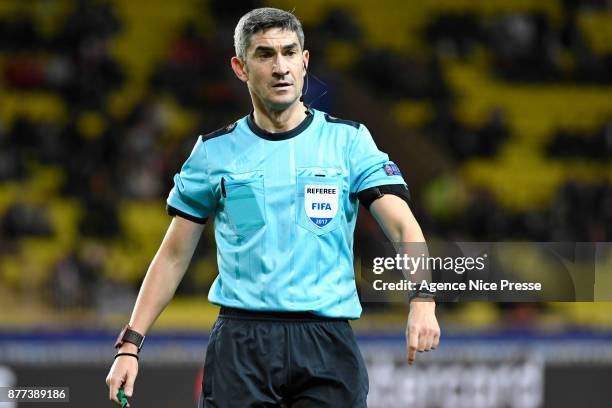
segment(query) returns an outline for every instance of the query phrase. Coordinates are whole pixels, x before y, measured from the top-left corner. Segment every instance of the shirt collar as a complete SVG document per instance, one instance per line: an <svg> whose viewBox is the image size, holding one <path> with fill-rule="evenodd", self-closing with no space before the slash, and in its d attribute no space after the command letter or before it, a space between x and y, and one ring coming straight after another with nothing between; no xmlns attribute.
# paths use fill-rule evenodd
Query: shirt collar
<svg viewBox="0 0 612 408"><path fill-rule="evenodd" d="M254 121L253 112L248 115L246 120L250 130L258 136L264 139L272 141L277 141L289 139L294 137L298 135L304 131L312 122L314 118L314 114L311 109L307 109L306 113L306 117L298 126L293 129L283 132L269 132L259 127Z"/></svg>

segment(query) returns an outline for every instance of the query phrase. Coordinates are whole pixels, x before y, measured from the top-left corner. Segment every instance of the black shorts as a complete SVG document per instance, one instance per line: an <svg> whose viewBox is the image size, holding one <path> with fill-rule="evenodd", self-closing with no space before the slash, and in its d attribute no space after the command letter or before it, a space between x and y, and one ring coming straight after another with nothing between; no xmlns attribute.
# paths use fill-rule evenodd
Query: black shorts
<svg viewBox="0 0 612 408"><path fill-rule="evenodd" d="M347 320L323 318L309 313L254 312L223 307L210 335L205 361L200 408L213 408L286 407L296 408L317 407L336 407L359 408L367 406L368 378L365 363L355 340L352 329Z"/></svg>

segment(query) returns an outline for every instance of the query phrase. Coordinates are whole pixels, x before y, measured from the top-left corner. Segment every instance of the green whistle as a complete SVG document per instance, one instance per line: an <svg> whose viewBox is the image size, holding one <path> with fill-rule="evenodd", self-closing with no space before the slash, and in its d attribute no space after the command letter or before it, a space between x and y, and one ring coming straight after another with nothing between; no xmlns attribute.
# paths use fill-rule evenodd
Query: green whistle
<svg viewBox="0 0 612 408"><path fill-rule="evenodd" d="M118 398L121 404L121 408L123 408L127 407L128 403L128 400L124 393L124 391L122 387L118 392L117 394L117 398Z"/></svg>

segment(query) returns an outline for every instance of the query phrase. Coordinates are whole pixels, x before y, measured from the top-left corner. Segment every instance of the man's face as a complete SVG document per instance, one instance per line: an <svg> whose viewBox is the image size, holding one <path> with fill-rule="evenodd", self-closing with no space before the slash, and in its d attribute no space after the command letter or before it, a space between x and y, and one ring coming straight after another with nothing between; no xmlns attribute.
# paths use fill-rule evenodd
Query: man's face
<svg viewBox="0 0 612 408"><path fill-rule="evenodd" d="M247 75L247 82L255 103L260 102L269 109L279 111L287 109L300 98L304 81L305 71L304 65L308 62L308 51L302 51L298 38L295 32L278 28L274 28L254 34L251 38L244 69Z"/></svg>

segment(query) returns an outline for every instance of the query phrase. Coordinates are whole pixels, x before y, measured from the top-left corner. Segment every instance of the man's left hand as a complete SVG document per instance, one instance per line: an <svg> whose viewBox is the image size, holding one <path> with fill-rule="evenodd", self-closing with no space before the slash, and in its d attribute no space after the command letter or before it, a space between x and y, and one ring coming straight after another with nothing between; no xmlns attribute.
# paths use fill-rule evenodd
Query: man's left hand
<svg viewBox="0 0 612 408"><path fill-rule="evenodd" d="M417 351L421 352L433 350L438 346L440 338L440 328L435 315L435 302L431 299L414 298L410 303L410 310L408 318L406 330L407 352L408 363L413 364Z"/></svg>

